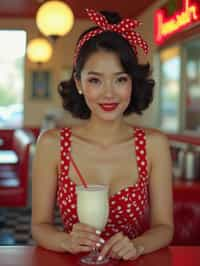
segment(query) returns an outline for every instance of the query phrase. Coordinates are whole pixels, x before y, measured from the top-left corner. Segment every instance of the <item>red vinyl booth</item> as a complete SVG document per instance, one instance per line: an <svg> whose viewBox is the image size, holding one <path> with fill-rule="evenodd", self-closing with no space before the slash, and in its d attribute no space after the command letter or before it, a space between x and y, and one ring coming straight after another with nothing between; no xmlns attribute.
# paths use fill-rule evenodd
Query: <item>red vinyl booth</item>
<svg viewBox="0 0 200 266"><path fill-rule="evenodd" d="M183 182L175 182L174 187L174 219L175 229L174 238L172 244L175 245L200 245L200 182L196 181L197 182L187 182L181 181Z"/></svg>
<svg viewBox="0 0 200 266"><path fill-rule="evenodd" d="M32 136L27 132L22 129L18 129L13 132L12 145L9 150L1 149L0 152L0 202L0 207L21 206L25 206L27 202L28 189L29 175L29 156L30 146L33 141Z"/></svg>

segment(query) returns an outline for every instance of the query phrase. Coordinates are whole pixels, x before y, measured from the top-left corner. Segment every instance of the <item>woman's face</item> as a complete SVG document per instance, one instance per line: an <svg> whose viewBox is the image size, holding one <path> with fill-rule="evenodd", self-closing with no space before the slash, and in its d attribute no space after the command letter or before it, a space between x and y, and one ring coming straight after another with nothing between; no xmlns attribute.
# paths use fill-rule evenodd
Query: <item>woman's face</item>
<svg viewBox="0 0 200 266"><path fill-rule="evenodd" d="M86 62L83 69L81 73L81 77L80 81L76 81L77 86L82 92L86 102L88 106L91 111L92 115L104 120L115 120L122 117L124 112L128 106L130 101L132 88L132 81L130 76L125 72L121 65L120 61L118 57L115 53L104 51L98 51L90 56Z"/></svg>

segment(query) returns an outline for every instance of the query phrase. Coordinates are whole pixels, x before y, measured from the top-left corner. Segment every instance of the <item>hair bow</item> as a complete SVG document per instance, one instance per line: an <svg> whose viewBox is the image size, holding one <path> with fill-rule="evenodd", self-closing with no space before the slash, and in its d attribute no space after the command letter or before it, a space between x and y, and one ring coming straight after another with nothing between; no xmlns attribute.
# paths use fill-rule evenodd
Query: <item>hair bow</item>
<svg viewBox="0 0 200 266"><path fill-rule="evenodd" d="M137 51L136 46L140 46L143 50L145 54L147 54L149 50L148 44L147 43L141 36L138 32L134 31L135 27L136 27L142 24L138 20L134 19L128 18L123 19L120 23L116 24L110 24L107 20L105 16L100 13L95 11L95 10L87 8L86 11L91 21L95 22L95 24L100 28L91 31L84 35L82 39L79 42L76 49L74 62L76 62L76 59L81 47L82 47L84 43L93 37L105 31L110 31L115 32L119 34L128 41L134 50L134 51L137 55Z"/></svg>

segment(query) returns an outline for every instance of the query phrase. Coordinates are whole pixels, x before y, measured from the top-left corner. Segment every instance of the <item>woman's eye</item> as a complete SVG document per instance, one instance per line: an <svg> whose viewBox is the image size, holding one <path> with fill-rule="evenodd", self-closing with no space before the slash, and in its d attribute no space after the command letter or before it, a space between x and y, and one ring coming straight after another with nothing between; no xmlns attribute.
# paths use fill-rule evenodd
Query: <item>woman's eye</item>
<svg viewBox="0 0 200 266"><path fill-rule="evenodd" d="M96 78L91 78L88 80L90 84L91 83L98 84L96 83L100 82L100 80Z"/></svg>
<svg viewBox="0 0 200 266"><path fill-rule="evenodd" d="M125 77L120 77L116 80L121 83L129 81L128 80L128 78L124 76Z"/></svg>

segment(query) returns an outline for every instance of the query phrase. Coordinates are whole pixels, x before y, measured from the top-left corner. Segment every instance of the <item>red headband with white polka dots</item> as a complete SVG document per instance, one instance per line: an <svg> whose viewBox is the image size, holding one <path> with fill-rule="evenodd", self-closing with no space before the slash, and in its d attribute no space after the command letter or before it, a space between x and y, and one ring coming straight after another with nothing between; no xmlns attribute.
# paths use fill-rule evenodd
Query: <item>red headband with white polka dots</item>
<svg viewBox="0 0 200 266"><path fill-rule="evenodd" d="M105 16L104 16L100 13L92 9L86 9L86 11L91 21L95 22L99 28L89 32L83 36L83 37L79 42L76 48L74 58L74 66L76 63L77 57L80 50L84 43L93 37L105 31L110 31L118 33L126 39L130 44L134 50L134 51L136 55L137 53L136 45L140 46L144 51L145 54L147 54L149 49L147 42L142 39L141 35L133 30L133 29L141 24L138 20L127 18L123 19L120 23L116 24L109 24Z"/></svg>

